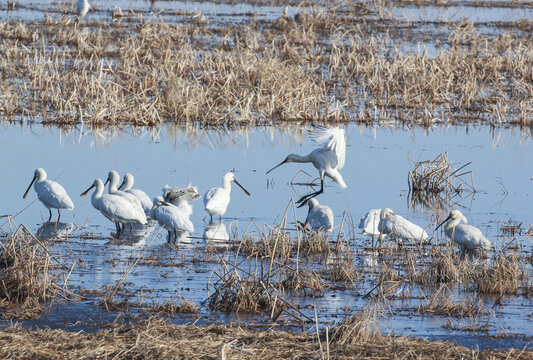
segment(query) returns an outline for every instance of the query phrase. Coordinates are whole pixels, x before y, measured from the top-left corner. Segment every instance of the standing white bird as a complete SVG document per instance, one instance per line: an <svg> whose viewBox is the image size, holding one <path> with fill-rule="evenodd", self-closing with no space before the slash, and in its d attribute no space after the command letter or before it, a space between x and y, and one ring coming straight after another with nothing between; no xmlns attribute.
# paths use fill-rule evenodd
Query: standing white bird
<svg viewBox="0 0 533 360"><path fill-rule="evenodd" d="M387 208L382 210L379 226L380 233L385 234L401 243L402 240L420 241L428 239L428 235L424 229L399 215L395 215L391 209Z"/></svg>
<svg viewBox="0 0 533 360"><path fill-rule="evenodd" d="M109 181L108 193L113 195L117 195L123 197L134 205L142 209L141 201L134 195L123 191L118 190L118 184L120 180L120 176L115 170L111 170L108 174L107 180L104 184L105 187Z"/></svg>
<svg viewBox="0 0 533 360"><path fill-rule="evenodd" d="M310 199L308 202L309 209L307 217L303 228L305 229L309 224L312 229L322 229L328 232L332 232L333 227L334 223L334 218L333 213L330 207L323 205L319 204L318 200L314 199Z"/></svg>
<svg viewBox="0 0 533 360"><path fill-rule="evenodd" d="M250 197L250 194L236 179L232 172L227 172L223 177L223 187L218 187L210 189L204 196L204 205L205 209L210 215L211 222L213 215L219 215L220 220L225 213L228 205L230 201L231 185L232 180L237 185Z"/></svg>
<svg viewBox="0 0 533 360"><path fill-rule="evenodd" d="M84 192L79 196L84 197L91 189L95 188L91 200L92 205L104 215L108 219L115 223L117 230L117 238L125 230L120 228L120 223L130 223L139 222L146 225L147 221L146 216L141 207L132 206L132 203L125 198L117 195L107 194L103 194L104 189L105 187L101 179L96 179L92 185Z"/></svg>
<svg viewBox="0 0 533 360"><path fill-rule="evenodd" d="M360 219L360 223L358 228L363 230L363 235L375 236L379 236L380 234L379 226L382 209L371 209L367 214Z"/></svg>
<svg viewBox="0 0 533 360"><path fill-rule="evenodd" d="M442 223L437 226L436 230L445 223L445 233L447 237L451 239L460 246L463 253L467 250L472 250L481 248L483 249L490 250L491 246L491 242L485 237L479 229L471 225L467 224L468 222L465 216L458 210L452 210L447 218ZM465 224L459 224L462 220Z"/></svg>
<svg viewBox="0 0 533 360"><path fill-rule="evenodd" d="M318 126L309 132L311 139L321 146L314 150L309 154L304 156L293 154L288 155L285 160L267 172L267 174L278 167L288 162L306 163L311 162L319 172L321 182L321 186L320 190L304 196L297 201L300 207L304 205L309 199L315 197L324 192L324 184L325 176L327 176L337 183L342 189L347 187L339 171L343 168L345 161L346 143L344 134L344 130L339 127L333 128L329 128L322 126Z"/></svg>
<svg viewBox="0 0 533 360"><path fill-rule="evenodd" d="M123 191L134 196L139 200L144 211L148 215L151 210L153 205L152 201L148 195L143 191L139 189L132 189L134 182L134 177L131 173L126 173L123 178L123 183L119 186L118 190Z"/></svg>
<svg viewBox="0 0 533 360"><path fill-rule="evenodd" d="M154 199L152 208L150 214L153 219L158 221L160 225L168 231L169 237L169 242L172 242L172 238L177 239L178 235L177 233L185 231L190 232L194 232L194 227L187 214L183 210L172 204L167 202L160 196L154 197Z"/></svg>
<svg viewBox="0 0 533 360"><path fill-rule="evenodd" d="M79 17L83 17L86 15L90 8L90 4L89 4L88 0L78 0L77 3L76 8L77 14Z"/></svg>
<svg viewBox="0 0 533 360"><path fill-rule="evenodd" d="M165 185L162 191L165 202L168 202L176 206L184 211L187 215L189 217L193 214L193 209L189 202L198 200L201 196L198 192L198 188L189 184L188 186L184 187L176 187L172 188L167 185Z"/></svg>
<svg viewBox="0 0 533 360"><path fill-rule="evenodd" d="M64 188L59 183L46 179L47 175L43 168L39 168L34 171L34 176L23 197L25 199L32 185L35 183L34 188L40 201L48 208L50 216L47 222L51 222L52 214L51 208L56 208L58 211L58 217L56 222L59 222L60 216L60 209L74 210L74 204Z"/></svg>

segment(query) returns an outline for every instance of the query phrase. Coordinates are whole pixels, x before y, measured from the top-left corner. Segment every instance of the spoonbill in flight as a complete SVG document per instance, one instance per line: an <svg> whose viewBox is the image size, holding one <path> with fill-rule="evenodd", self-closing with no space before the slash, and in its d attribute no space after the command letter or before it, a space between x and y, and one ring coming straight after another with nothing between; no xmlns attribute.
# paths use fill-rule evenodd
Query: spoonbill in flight
<svg viewBox="0 0 533 360"><path fill-rule="evenodd" d="M50 216L47 222L51 222L52 214L51 208L56 208L58 211L58 217L56 222L59 222L60 216L60 209L74 210L74 204L64 188L59 183L46 179L47 175L43 168L39 168L34 171L34 176L31 182L23 196L23 199L25 199L32 185L35 183L34 188L40 201L48 208Z"/></svg>
<svg viewBox="0 0 533 360"><path fill-rule="evenodd" d="M491 247L491 242L486 238L478 228L468 224L466 217L458 210L453 209L450 213L448 217L440 224L437 226L436 230L445 223L445 233L447 237L451 239L460 246L462 253L463 253L467 250L472 250L481 248L489 251ZM462 220L465 224L459 224Z"/></svg>
<svg viewBox="0 0 533 360"><path fill-rule="evenodd" d="M213 215L219 215L220 220L225 213L230 200L231 186L231 182L235 182L249 197L250 193L236 180L235 175L231 172L227 172L223 177L223 187L216 187L209 190L204 196L204 206L206 211L210 214L211 223Z"/></svg>
<svg viewBox="0 0 533 360"><path fill-rule="evenodd" d="M162 196L158 196L154 198L153 204L154 204L151 210L150 215L153 219L158 221L160 225L168 231L169 237L169 242L172 242L172 238L177 239L179 235L176 233L185 231L190 232L194 232L194 227L187 214L180 208L170 203L166 202Z"/></svg>
<svg viewBox="0 0 533 360"><path fill-rule="evenodd" d="M134 196L138 199L145 214L149 214L151 210L153 205L152 201L148 195L143 191L139 189L133 189L134 180L134 176L130 173L126 173L123 178L123 183L119 186L118 190L123 191Z"/></svg>
<svg viewBox="0 0 533 360"><path fill-rule="evenodd" d="M339 127L334 128L330 128L323 126L318 126L309 132L311 139L321 146L308 154L303 156L295 154L288 155L285 160L268 171L267 174L278 167L286 163L294 162L301 163L312 163L319 172L321 183L321 187L318 191L305 195L296 202L302 206L310 199L324 192L324 184L325 176L327 176L337 183L343 189L347 187L339 171L343 168L345 161L346 143L344 134L344 130Z"/></svg>
<svg viewBox="0 0 533 360"><path fill-rule="evenodd" d="M428 239L428 235L424 229L399 215L395 215L393 211L389 208L386 208L381 211L381 216L379 226L380 233L387 234L390 238L395 239L400 243L404 240L419 241L426 240Z"/></svg>
<svg viewBox="0 0 533 360"><path fill-rule="evenodd" d="M328 233L332 232L333 227L334 223L334 218L333 213L330 207L323 205L319 204L318 200L314 199L310 199L308 202L309 209L307 217L303 228L305 229L309 224L312 229L322 229L328 232Z"/></svg>
<svg viewBox="0 0 533 360"><path fill-rule="evenodd" d="M96 179L92 185L84 192L79 196L84 197L91 189L95 188L91 200L92 205L104 215L105 217L114 222L117 230L116 237L119 237L124 230L124 227L120 228L120 223L130 223L139 222L143 225L147 223L146 216L142 208L135 206L125 198L121 196L109 194L103 194L105 186L101 179Z"/></svg>

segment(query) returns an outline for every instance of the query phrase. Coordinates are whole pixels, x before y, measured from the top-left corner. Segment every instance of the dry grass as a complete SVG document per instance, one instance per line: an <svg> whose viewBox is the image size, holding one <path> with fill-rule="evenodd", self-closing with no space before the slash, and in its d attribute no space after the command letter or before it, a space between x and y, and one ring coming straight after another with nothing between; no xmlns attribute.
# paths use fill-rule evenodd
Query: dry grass
<svg viewBox="0 0 533 360"><path fill-rule="evenodd" d="M434 342L408 337L389 337L376 334L368 339L348 336L326 343L326 339L322 340L323 346L322 352L315 334L269 330L263 331L249 330L230 325L223 326L219 325L203 327L170 324L162 320L153 319L144 323L126 326L118 326L93 333L79 332L75 333L58 330L39 330L31 331L15 326L0 331L0 358L79 359L111 358L120 359L258 359L293 359L330 358L346 359L350 358L365 359L387 358L410 359L506 359L510 358L527 359L533 356L531 352L513 349L507 350L473 350L443 342Z"/></svg>
<svg viewBox="0 0 533 360"><path fill-rule="evenodd" d="M422 314L429 314L427 313L459 317L457 318L470 317L476 317L482 315L486 312L483 307L482 302L478 299L467 297L463 300L456 302L454 302L448 288L446 286L442 286L427 299L425 304L420 304L417 311Z"/></svg>
<svg viewBox="0 0 533 360"><path fill-rule="evenodd" d="M0 244L0 308L3 309L2 316L10 318L29 319L38 317L44 310L45 303L57 296L68 299L66 294L70 293L66 287L65 274L57 269L66 265L58 264L57 260L51 256L45 245L39 242L37 238L30 234L23 224L13 233L2 238ZM59 286L59 280L64 280L63 284Z"/></svg>
<svg viewBox="0 0 533 360"><path fill-rule="evenodd" d="M156 313L160 315L174 315L178 313L198 314L199 310L197 305L193 302L189 300L182 296L179 300L179 304L176 304L174 300L170 300L164 303L151 306L146 309L150 312Z"/></svg>
<svg viewBox="0 0 533 360"><path fill-rule="evenodd" d="M63 125L84 124L90 128L112 125L130 124L151 126L166 122L184 123L195 122L213 126L257 125L279 121L306 121L337 122L344 121L402 123L431 126L437 123L483 122L495 126L511 124L531 126L533 118L531 58L533 51L531 22L499 24L512 30L494 35L482 34L478 28L488 25L463 22L440 22L441 32L427 32L428 23L389 19L380 15L388 5L384 1L373 4L326 2L320 6L302 7L297 16L257 21L251 16L241 23L207 25L194 14L185 14L185 19L177 25L155 18L148 21L131 15L125 22L98 22L77 26L67 17L60 19L53 17L40 22L0 22L0 35L3 39L0 50L5 55L0 61L0 116L5 119L42 119L44 123ZM436 56L407 49L417 41L417 31L437 44ZM523 29L519 37L513 29Z"/></svg>
<svg viewBox="0 0 533 360"><path fill-rule="evenodd" d="M525 266L525 261L518 253L514 252L508 255L500 251L495 257L491 265L485 264L472 274L473 283L479 293L483 293L504 295L502 294L516 294L519 290L522 284L528 280L528 275Z"/></svg>

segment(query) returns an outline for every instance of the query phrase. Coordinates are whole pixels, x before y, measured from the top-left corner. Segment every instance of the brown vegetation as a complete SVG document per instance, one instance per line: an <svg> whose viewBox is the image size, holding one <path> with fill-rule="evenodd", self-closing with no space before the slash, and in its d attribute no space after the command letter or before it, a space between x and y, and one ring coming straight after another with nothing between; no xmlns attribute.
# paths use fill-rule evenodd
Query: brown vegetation
<svg viewBox="0 0 533 360"><path fill-rule="evenodd" d="M154 319L137 325L115 325L111 328L94 333L70 332L59 330L28 330L15 326L0 331L0 358L35 358L50 359L59 357L66 359L102 359L106 358L123 359L258 359L310 359L341 358L374 359L378 358L419 359L530 359L533 355L530 351L512 349L506 350L474 350L444 342L432 342L415 338L403 337L392 337L375 334L371 337L351 336L336 338L329 341L323 334L319 343L316 334L304 332L300 333L271 330L258 331L245 329L234 325L216 325L204 327L185 325L173 325L161 320ZM331 331L338 334L340 329ZM350 336L355 333L347 332Z"/></svg>

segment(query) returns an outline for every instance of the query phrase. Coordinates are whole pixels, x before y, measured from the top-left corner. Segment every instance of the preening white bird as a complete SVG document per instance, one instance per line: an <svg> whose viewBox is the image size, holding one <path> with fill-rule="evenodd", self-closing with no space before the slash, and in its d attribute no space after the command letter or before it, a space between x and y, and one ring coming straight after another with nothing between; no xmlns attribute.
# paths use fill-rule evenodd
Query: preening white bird
<svg viewBox="0 0 533 360"><path fill-rule="evenodd" d="M190 232L194 232L194 227L187 214L182 210L173 204L166 202L160 195L154 198L153 204L154 204L150 214L153 219L158 221L160 225L168 231L169 235L169 241L172 241L173 236L176 240L178 236L177 232L185 231Z"/></svg>
<svg viewBox="0 0 533 360"><path fill-rule="evenodd" d="M134 177L131 173L126 173L123 178L123 183L119 186L118 190L123 191L134 196L139 200L145 214L149 214L151 210L153 205L152 201L148 195L143 191L139 189L133 189L134 181Z"/></svg>
<svg viewBox="0 0 533 360"><path fill-rule="evenodd" d="M321 146L308 154L303 156L295 154L288 155L285 160L268 171L267 174L278 167L286 163L294 162L299 163L312 163L319 172L321 182L321 186L320 190L306 195L298 200L299 207L303 206L308 200L324 192L324 185L325 175L335 181L342 189L347 187L339 171L343 168L345 161L346 143L343 129L339 127L333 128L329 128L322 126L318 126L309 132L310 138Z"/></svg>
<svg viewBox="0 0 533 360"><path fill-rule="evenodd" d="M84 197L91 189L95 188L91 200L92 205L104 215L108 219L115 223L117 230L117 238L125 230L120 228L120 223L130 223L139 222L146 225L147 221L146 216L142 208L132 205L132 203L125 198L121 196L109 194L103 194L105 186L101 179L96 179L92 185L84 192L79 196Z"/></svg>
<svg viewBox="0 0 533 360"><path fill-rule="evenodd" d="M140 201L137 197L132 194L122 191L118 190L118 185L120 178L119 174L115 170L111 170L108 174L107 180L104 184L105 187L109 181L108 193L113 195L117 195L123 197L134 205L142 209L142 206Z"/></svg>
<svg viewBox="0 0 533 360"><path fill-rule="evenodd" d="M56 208L58 211L58 217L56 222L59 222L60 216L60 209L74 210L74 204L64 188L59 183L46 179L47 175L43 168L39 168L34 171L34 176L23 197L25 199L32 185L34 184L34 188L40 201L48 208L50 216L47 222L51 222L52 214L51 208Z"/></svg>
<svg viewBox="0 0 533 360"><path fill-rule="evenodd" d="M77 15L80 17L84 17L87 13L90 8L90 4L89 4L88 0L78 0L76 6Z"/></svg>
<svg viewBox="0 0 533 360"><path fill-rule="evenodd" d="M306 220L304 224L304 230L309 224L312 229L322 229L328 232L332 232L334 224L334 218L333 213L330 207L323 205L319 204L318 200L314 199L310 199L308 202L309 209L308 214Z"/></svg>
<svg viewBox="0 0 533 360"><path fill-rule="evenodd" d="M358 228L363 230L363 235L375 236L379 236L380 234L379 226L382 209L371 209L367 214L360 219L360 223Z"/></svg>
<svg viewBox="0 0 533 360"><path fill-rule="evenodd" d="M442 223L437 226L436 230L446 223L445 228L445 233L447 237L451 239L460 246L462 253L466 250L472 250L481 248L483 249L490 250L491 246L491 242L486 238L478 228L468 224L466 217L458 210L452 210L447 218ZM462 220L465 224L459 224Z"/></svg>
<svg viewBox="0 0 533 360"><path fill-rule="evenodd" d="M184 187L171 187L166 184L162 190L164 201L174 205L183 210L189 218L192 215L193 211L192 205L189 204L189 201L195 201L202 197L198 192L198 188L189 184L188 186Z"/></svg>
<svg viewBox="0 0 533 360"><path fill-rule="evenodd" d="M204 208L210 215L211 222L213 215L218 215L220 219L225 213L230 200L231 186L231 182L235 182L249 197L250 194L236 179L232 172L227 172L223 177L223 187L216 187L209 190L204 196Z"/></svg>
<svg viewBox="0 0 533 360"><path fill-rule="evenodd" d="M385 207L381 212L379 227L380 232L387 235L391 238L401 242L402 240L413 241L420 241L428 239L428 235L424 229L399 215L395 215L391 209Z"/></svg>

